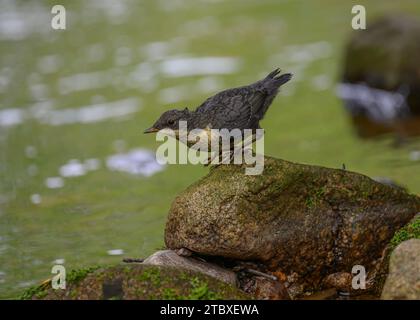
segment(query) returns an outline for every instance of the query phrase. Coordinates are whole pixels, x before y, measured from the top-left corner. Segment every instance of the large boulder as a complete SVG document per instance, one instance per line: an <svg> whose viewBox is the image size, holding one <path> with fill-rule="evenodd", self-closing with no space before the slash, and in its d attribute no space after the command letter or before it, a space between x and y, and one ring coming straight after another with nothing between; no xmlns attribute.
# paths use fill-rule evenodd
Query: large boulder
<svg viewBox="0 0 420 320"><path fill-rule="evenodd" d="M392 14L373 21L366 30L358 30L354 32L346 49L342 80L343 84L339 88L339 95L343 98L346 108L350 112L358 133L365 137L388 132L395 132L401 135L420 135L420 70L418 61L420 61L420 20L415 17Z"/></svg>
<svg viewBox="0 0 420 320"><path fill-rule="evenodd" d="M263 174L254 176L244 174L244 165L225 165L212 168L209 174L189 187L176 198L171 207L165 231L165 241L168 248L173 249L186 248L201 255L219 257L236 261L253 261L262 271L280 275L285 281L293 298L306 292L317 291L330 281L323 281L330 275L337 273L351 273L354 265L363 265L368 275L368 289L372 289L376 272L382 263L385 248L395 232L409 221L420 209L420 198L408 194L403 190L379 183L363 175L347 171L293 163L266 156ZM340 280L340 287L348 287Z"/></svg>
<svg viewBox="0 0 420 320"><path fill-rule="evenodd" d="M67 276L65 289L52 289L51 281L47 281L43 284L29 289L22 295L21 299L72 300L83 300L122 299L126 300L175 299L190 299L194 300L201 299L250 299L250 297L233 286L202 273L178 267L160 266L133 263L125 265L119 265L110 267L81 269L70 272Z"/></svg>
<svg viewBox="0 0 420 320"><path fill-rule="evenodd" d="M420 239L411 239L401 243L393 252L391 256L389 268L389 274L385 283L381 297L383 299L389 300L390 299L403 299L420 300Z"/></svg>

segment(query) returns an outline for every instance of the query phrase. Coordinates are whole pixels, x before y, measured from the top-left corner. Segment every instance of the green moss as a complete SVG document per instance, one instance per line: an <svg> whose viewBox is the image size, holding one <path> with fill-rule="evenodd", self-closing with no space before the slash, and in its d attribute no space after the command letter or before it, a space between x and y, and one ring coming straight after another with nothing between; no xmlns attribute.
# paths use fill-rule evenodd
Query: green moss
<svg viewBox="0 0 420 320"><path fill-rule="evenodd" d="M75 289L73 290L71 290L70 295L70 296L72 299L76 299L78 295L78 291Z"/></svg>
<svg viewBox="0 0 420 320"><path fill-rule="evenodd" d="M308 208L312 208L321 201L325 193L325 188L324 186L317 189L316 190L313 194L306 198L305 203Z"/></svg>
<svg viewBox="0 0 420 320"><path fill-rule="evenodd" d="M47 290L47 286L43 284L39 285L33 286L24 291L19 297L20 300L30 300L35 297L39 299L41 299L46 296L48 292Z"/></svg>
<svg viewBox="0 0 420 320"><path fill-rule="evenodd" d="M102 288L104 278L112 280L117 278L122 279L123 283L124 299L143 299L152 300L156 299L175 300L188 300L239 299L247 299L246 295L241 293L235 286L231 286L215 279L189 270L180 269L169 267L131 264L126 266L122 265L107 267L102 267L100 271L94 273L85 281L80 281L90 273L98 269L100 267L94 267L71 271L68 276L70 282L66 290L58 292L52 289L49 282L45 282L40 286L36 286L29 289L21 296L21 299L84 299L87 297L90 299L103 299ZM121 299L121 297L113 296L109 300Z"/></svg>
<svg viewBox="0 0 420 320"><path fill-rule="evenodd" d="M139 275L139 280L144 281L150 281L154 286L158 286L161 284L161 280L160 269L158 268L150 268L145 270L144 270L140 276Z"/></svg>
<svg viewBox="0 0 420 320"><path fill-rule="evenodd" d="M72 270L67 274L66 279L67 283L77 283L85 278L88 274L93 272L100 268L99 266L94 266L86 268Z"/></svg>
<svg viewBox="0 0 420 320"><path fill-rule="evenodd" d="M163 291L162 298L165 300L178 300L182 299L182 296L178 295L175 289L171 288L164 288Z"/></svg>
<svg viewBox="0 0 420 320"><path fill-rule="evenodd" d="M188 296L187 296L183 299L190 300L215 300L223 298L217 293L209 289L207 282L204 281L199 279L198 277L195 277L191 279L190 284L192 288Z"/></svg>
<svg viewBox="0 0 420 320"><path fill-rule="evenodd" d="M176 289L162 286L165 283L170 284L174 279L162 277L160 269L156 267L152 267L145 270L141 273L138 279L142 281L148 281L155 287L162 287L158 298L168 300L211 300L222 299L222 296L209 288L209 284L205 281L196 276L191 278L191 275L186 272L182 272L179 277L179 279L187 284L185 288L184 294L180 294Z"/></svg>
<svg viewBox="0 0 420 320"><path fill-rule="evenodd" d="M22 300L29 300L35 298L42 299L48 295L48 290L51 285L51 281L47 281L39 285L32 286L23 292L18 298ZM92 267L74 270L72 270L67 274L66 278L66 282L69 284L78 282L86 277L90 273L98 269L100 266L94 266ZM77 296L77 291L72 291L70 296Z"/></svg>
<svg viewBox="0 0 420 320"><path fill-rule="evenodd" d="M390 243L391 248L393 249L403 242L410 239L420 239L420 216L417 216L414 220L396 232L392 239Z"/></svg>

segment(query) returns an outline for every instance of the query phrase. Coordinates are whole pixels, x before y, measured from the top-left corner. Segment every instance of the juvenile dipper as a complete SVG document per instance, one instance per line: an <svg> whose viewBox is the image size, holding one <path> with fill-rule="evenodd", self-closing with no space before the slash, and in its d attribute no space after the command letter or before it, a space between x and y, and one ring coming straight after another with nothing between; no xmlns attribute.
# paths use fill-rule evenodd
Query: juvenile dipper
<svg viewBox="0 0 420 320"><path fill-rule="evenodd" d="M291 80L292 74L288 73L282 74L280 69L276 69L270 73L263 79L249 85L225 90L218 93L204 101L195 111L191 111L186 108L182 110L175 109L164 112L151 128L145 129L144 133L152 133L164 129L170 129L174 131L178 139L179 135L179 121L187 121L187 131L189 132L193 129L203 129L204 132L210 133L210 129L226 129L230 130L237 129L260 129L259 122L263 117L279 91L280 86ZM191 146L196 140L188 141L187 145Z"/></svg>

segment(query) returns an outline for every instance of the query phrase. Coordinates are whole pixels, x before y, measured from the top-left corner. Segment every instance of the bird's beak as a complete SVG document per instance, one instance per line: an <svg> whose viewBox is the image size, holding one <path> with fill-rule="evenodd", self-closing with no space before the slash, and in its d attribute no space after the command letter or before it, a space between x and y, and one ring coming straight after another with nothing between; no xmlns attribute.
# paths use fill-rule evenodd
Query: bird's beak
<svg viewBox="0 0 420 320"><path fill-rule="evenodd" d="M154 133L159 131L159 130L153 127L151 127L147 129L143 132L146 133Z"/></svg>

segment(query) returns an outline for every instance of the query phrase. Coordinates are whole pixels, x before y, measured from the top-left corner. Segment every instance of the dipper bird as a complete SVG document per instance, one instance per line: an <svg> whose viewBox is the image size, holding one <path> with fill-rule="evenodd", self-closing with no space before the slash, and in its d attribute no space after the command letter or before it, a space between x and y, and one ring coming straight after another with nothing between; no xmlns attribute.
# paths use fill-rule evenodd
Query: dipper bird
<svg viewBox="0 0 420 320"><path fill-rule="evenodd" d="M248 129L255 131L260 128L259 122L264 116L279 91L280 86L286 83L292 78L292 74L288 73L282 74L280 69L275 69L263 79L249 85L225 90L218 93L204 101L195 111L191 111L187 108L180 110L175 109L164 112L151 128L145 129L144 133L152 133L164 129L171 129L179 139L179 121L186 121L187 125L187 131L189 132L193 129L202 129L204 133L209 134L212 129L226 129L230 130L237 129L243 130ZM196 142L195 138L194 141L187 140L187 145L191 147Z"/></svg>

